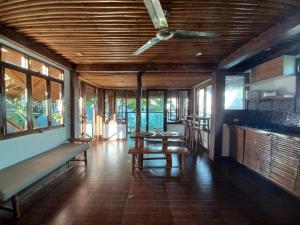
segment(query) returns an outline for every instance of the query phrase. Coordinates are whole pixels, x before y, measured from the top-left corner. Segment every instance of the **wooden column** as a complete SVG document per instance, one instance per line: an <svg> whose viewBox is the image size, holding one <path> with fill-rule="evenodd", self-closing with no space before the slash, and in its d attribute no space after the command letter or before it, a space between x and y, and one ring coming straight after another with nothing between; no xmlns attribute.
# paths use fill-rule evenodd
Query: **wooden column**
<svg viewBox="0 0 300 225"><path fill-rule="evenodd" d="M300 58L299 58L297 59L296 60L296 76L297 74L296 83L296 90L295 107L295 112L299 113L300 111Z"/></svg>
<svg viewBox="0 0 300 225"><path fill-rule="evenodd" d="M212 79L212 113L211 128L210 151L210 157L212 160L216 160L221 158L222 154L222 147L223 125L225 113L224 105L225 99L225 72L220 70L218 70L213 74Z"/></svg>
<svg viewBox="0 0 300 225"><path fill-rule="evenodd" d="M74 138L79 136L80 130L79 132L80 126L80 122L79 118L80 116L78 112L79 112L79 103L80 95L79 78L78 73L73 72L71 75L70 79L71 83L70 85L71 87L70 93L71 117L71 138Z"/></svg>
<svg viewBox="0 0 300 225"><path fill-rule="evenodd" d="M141 107L142 91L142 73L140 72L138 72L137 77L137 84L136 101L136 132L140 132L141 126Z"/></svg>

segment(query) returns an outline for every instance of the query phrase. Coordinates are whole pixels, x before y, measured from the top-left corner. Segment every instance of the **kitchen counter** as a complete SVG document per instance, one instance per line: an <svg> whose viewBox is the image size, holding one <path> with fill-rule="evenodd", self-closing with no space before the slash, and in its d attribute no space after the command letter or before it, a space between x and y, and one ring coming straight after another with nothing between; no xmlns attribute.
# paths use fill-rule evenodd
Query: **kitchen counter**
<svg viewBox="0 0 300 225"><path fill-rule="evenodd" d="M248 125L232 123L227 125L232 125L241 127L245 129L253 129L257 131L257 132L264 133L271 133L274 135L280 136L286 138L290 138L300 140L300 133L294 132L296 131L291 131L291 129L287 129L269 128L265 128L255 127Z"/></svg>

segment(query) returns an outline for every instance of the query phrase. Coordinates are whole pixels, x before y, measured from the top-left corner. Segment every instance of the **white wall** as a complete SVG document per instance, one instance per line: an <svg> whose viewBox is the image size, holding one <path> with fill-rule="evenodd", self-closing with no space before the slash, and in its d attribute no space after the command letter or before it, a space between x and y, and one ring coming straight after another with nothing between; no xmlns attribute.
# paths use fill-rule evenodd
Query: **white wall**
<svg viewBox="0 0 300 225"><path fill-rule="evenodd" d="M178 132L178 134L184 136L184 129L185 129L183 124L167 124L167 131L174 132Z"/></svg>
<svg viewBox="0 0 300 225"><path fill-rule="evenodd" d="M33 54L27 50L21 48L11 43L6 40L0 38L0 43L24 53L28 55L64 70L65 83L64 92L65 97L64 101L65 123L65 127L52 129L41 133L26 135L18 137L0 141L0 169L1 169L41 153L59 145L67 140L68 137L70 137L70 112L71 114L70 105L70 71L67 69L55 64L40 56Z"/></svg>

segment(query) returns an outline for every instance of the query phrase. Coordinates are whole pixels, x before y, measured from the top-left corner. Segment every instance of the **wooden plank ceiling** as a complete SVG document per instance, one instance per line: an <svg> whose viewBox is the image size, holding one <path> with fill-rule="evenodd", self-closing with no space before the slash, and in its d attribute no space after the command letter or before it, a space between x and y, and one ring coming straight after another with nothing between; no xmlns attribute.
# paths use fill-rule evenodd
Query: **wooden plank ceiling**
<svg viewBox="0 0 300 225"><path fill-rule="evenodd" d="M169 26L172 30L179 29L184 29L196 31L209 31L216 32L221 36L212 43L205 40L173 40L160 43L139 56L132 56L132 53L151 38L155 36L156 32L142 0L117 0L113 1L103 0L66 0L62 1L50 0L10 0L8 1L0 1L0 23L13 28L36 41L45 45L75 64L130 64L134 63L141 64L180 64L215 65L235 50L264 31L278 23L299 12L300 8L300 0L267 0L263 1L257 0L194 0L190 1L176 0L161 0L162 7L170 13L168 20ZM149 77L149 86L162 86L173 82L174 76L183 80L190 74L181 75L178 70L173 73L156 73ZM106 86L108 76L102 72L90 74L84 71L81 75L102 86ZM124 79L136 75L126 73L113 75L119 79L109 85L119 87L126 81L135 79ZM193 74L189 75L195 82L179 82L180 86L191 85L208 76L210 71L206 73L198 73L199 78ZM196 56L197 52L202 52L202 56ZM134 86L134 82L127 85ZM164 84L162 77L166 80Z"/></svg>

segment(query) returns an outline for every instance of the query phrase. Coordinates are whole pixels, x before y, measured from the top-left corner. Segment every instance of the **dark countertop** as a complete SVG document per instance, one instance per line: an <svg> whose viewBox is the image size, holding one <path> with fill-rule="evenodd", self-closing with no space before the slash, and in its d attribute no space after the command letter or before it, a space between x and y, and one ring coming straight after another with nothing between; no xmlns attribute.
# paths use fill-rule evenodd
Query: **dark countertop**
<svg viewBox="0 0 300 225"><path fill-rule="evenodd" d="M226 125L233 125L237 126L242 127L245 129L253 129L259 132L266 133L274 134L275 135L286 138L290 138L300 140L300 132L296 131L296 129L287 127L281 127L283 128L275 127L265 127L253 126L245 124L232 123Z"/></svg>

